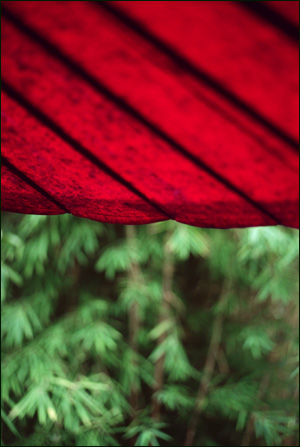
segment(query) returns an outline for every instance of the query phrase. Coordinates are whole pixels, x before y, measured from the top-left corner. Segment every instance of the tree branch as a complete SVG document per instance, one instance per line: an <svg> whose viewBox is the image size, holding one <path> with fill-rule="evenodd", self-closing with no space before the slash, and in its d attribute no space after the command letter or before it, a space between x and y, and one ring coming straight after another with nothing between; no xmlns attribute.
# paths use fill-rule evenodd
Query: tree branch
<svg viewBox="0 0 300 447"><path fill-rule="evenodd" d="M168 318L170 303L172 299L172 287L174 271L174 255L168 246L168 242L171 232L168 231L164 243L164 257L162 273L162 300L158 323L159 324L166 320ZM155 362L154 377L154 382L152 400L152 417L158 421L160 418L161 405L157 397L157 393L163 388L164 378L164 366L165 356L163 355ZM157 343L158 346L163 343L167 336L166 331L158 338Z"/></svg>
<svg viewBox="0 0 300 447"><path fill-rule="evenodd" d="M129 339L128 343L134 354L133 362L135 367L137 360L135 354L139 353L138 352L138 333L140 326L139 314L138 309L138 303L135 301L129 310L128 316L129 322L128 321L129 329ZM135 249L136 247L136 230L134 225L128 226L125 227L127 241L130 248ZM131 388L129 401L134 411L137 411L139 408L139 392L137 386L133 384ZM129 277L137 284L140 280L141 273L140 270L139 265L131 261L129 273Z"/></svg>
<svg viewBox="0 0 300 447"><path fill-rule="evenodd" d="M198 391L196 396L196 400L194 408L188 429L186 435L185 446L189 446L193 445L194 439L196 434L197 426L198 419L203 410L204 399L207 394L212 376L213 375L221 341L223 322L224 318L222 314L218 313L214 319L212 329L211 338L205 363L203 370L203 374L200 381ZM225 300L226 296L225 292L220 294L219 304L220 303Z"/></svg>

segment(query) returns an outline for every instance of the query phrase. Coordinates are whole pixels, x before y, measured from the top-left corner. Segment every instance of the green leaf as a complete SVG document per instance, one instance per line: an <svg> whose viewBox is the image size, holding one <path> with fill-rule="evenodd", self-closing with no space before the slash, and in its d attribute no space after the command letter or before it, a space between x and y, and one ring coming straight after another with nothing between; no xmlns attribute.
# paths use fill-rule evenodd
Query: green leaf
<svg viewBox="0 0 300 447"><path fill-rule="evenodd" d="M15 426L11 420L2 408L1 411L1 416L2 420L3 420L10 430L15 436L19 438L21 437L18 431Z"/></svg>

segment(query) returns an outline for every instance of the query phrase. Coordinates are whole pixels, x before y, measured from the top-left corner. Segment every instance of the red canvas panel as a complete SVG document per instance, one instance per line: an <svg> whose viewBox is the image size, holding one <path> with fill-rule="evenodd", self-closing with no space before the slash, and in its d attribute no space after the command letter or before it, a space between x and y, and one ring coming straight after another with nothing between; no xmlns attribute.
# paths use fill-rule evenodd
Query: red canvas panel
<svg viewBox="0 0 300 447"><path fill-rule="evenodd" d="M273 1L268 1L262 2L265 4L275 11L277 12L285 18L289 19L292 23L299 25L299 1L280 1L277 0Z"/></svg>
<svg viewBox="0 0 300 447"><path fill-rule="evenodd" d="M225 228L280 224L293 227L299 227L298 193L298 49L292 37L277 24L230 2L76 2L3 2L2 35L2 84L4 92L2 103L2 151L5 168L29 187L35 204L39 193L45 199L39 213L52 215L54 207L79 216L112 223L142 224L171 218L181 222L204 227ZM25 213L38 212L36 205L29 206L23 189L2 175L3 209ZM18 204L14 209L12 190ZM49 213L45 207L46 197L49 202Z"/></svg>

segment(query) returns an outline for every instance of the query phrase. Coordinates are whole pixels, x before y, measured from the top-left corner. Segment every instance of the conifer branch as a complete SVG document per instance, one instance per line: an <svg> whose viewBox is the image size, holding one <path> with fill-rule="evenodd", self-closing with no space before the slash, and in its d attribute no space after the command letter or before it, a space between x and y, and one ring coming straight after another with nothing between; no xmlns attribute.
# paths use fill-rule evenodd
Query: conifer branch
<svg viewBox="0 0 300 447"><path fill-rule="evenodd" d="M174 259L174 255L168 244L169 237L171 232L169 231L166 235L164 246L164 252L162 274L162 299L160 311L158 325L168 318L170 303L172 299L172 289L174 270L175 266ZM152 400L152 415L153 419L160 420L160 415L161 405L158 399L158 393L162 390L164 381L164 366L165 356L163 355L155 362L154 377L154 382ZM167 336L166 331L158 337L157 345L159 346L164 342Z"/></svg>
<svg viewBox="0 0 300 447"><path fill-rule="evenodd" d="M137 361L136 355L138 352L138 333L140 326L138 303L136 301L131 305L128 316L129 320L129 338L128 343L134 354L133 361L135 365ZM136 230L134 225L127 225L125 228L127 241L129 246L132 250L136 250ZM138 411L139 407L139 392L137 386L134 384L132 384L130 395L130 402L131 406L134 411ZM140 269L138 264L132 261L130 264L129 276L132 281L138 283L140 279Z"/></svg>
<svg viewBox="0 0 300 447"><path fill-rule="evenodd" d="M213 322L210 342L202 376L199 385L194 408L190 421L186 435L185 446L189 446L193 445L194 440L196 433L198 419L204 408L204 400L209 389L211 379L213 375L219 351L221 341L224 316L219 312L216 316ZM221 292L219 303L223 302L226 298L226 294Z"/></svg>

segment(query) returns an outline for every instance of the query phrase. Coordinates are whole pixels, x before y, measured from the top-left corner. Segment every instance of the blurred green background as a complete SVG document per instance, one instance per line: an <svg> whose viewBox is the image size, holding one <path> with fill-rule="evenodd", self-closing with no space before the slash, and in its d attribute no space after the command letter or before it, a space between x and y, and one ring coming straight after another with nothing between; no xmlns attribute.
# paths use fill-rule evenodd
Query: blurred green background
<svg viewBox="0 0 300 447"><path fill-rule="evenodd" d="M194 228L170 221L143 226L108 225L70 216L36 216L2 213L2 395L2 446L152 446L156 445L235 446L298 446L298 361L298 267L299 231L280 227L222 230Z"/></svg>

